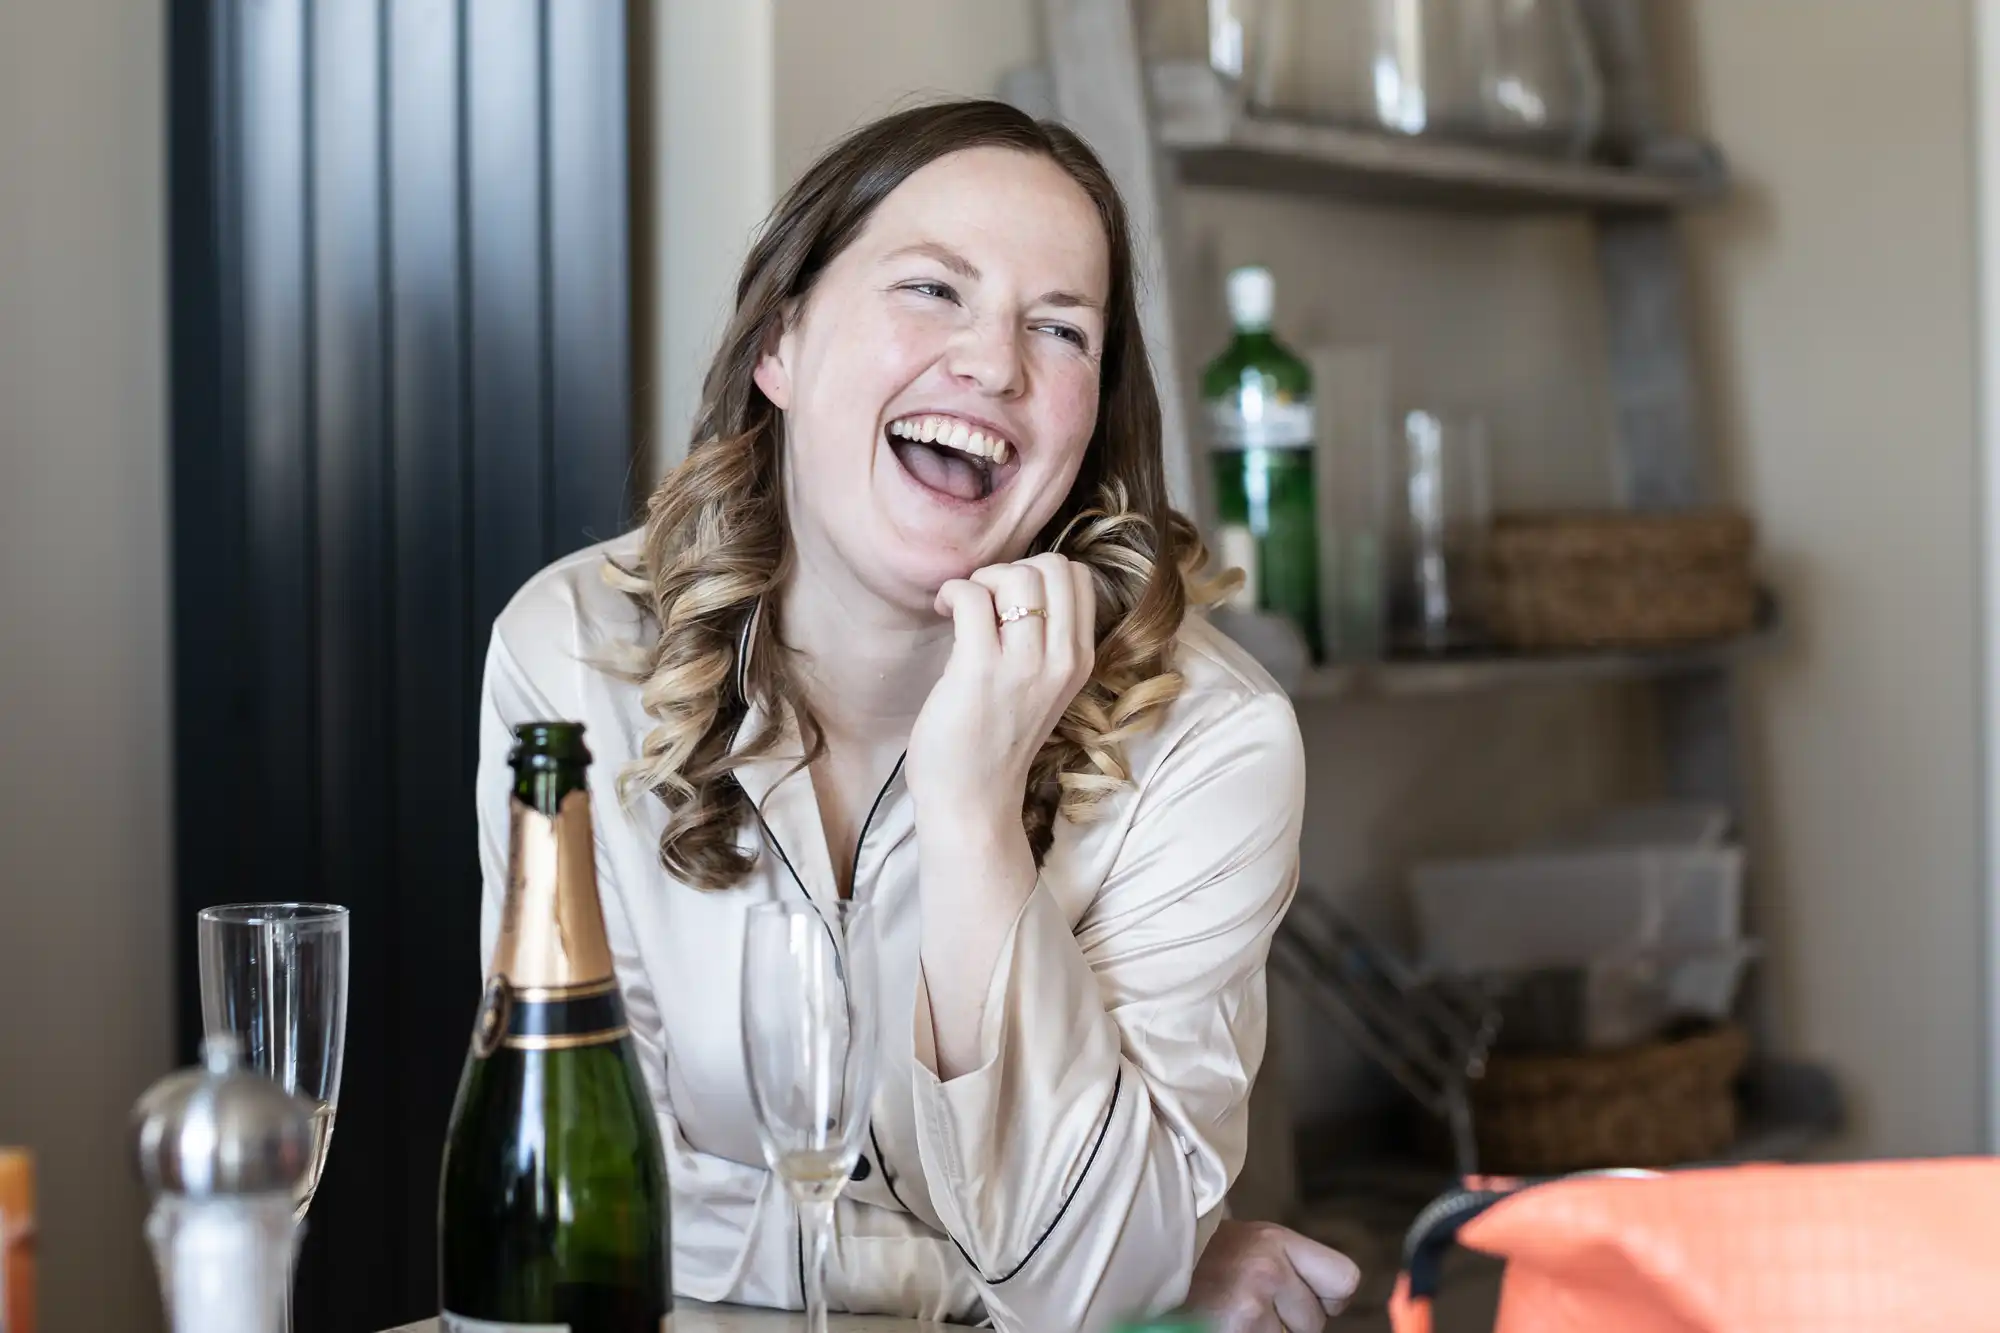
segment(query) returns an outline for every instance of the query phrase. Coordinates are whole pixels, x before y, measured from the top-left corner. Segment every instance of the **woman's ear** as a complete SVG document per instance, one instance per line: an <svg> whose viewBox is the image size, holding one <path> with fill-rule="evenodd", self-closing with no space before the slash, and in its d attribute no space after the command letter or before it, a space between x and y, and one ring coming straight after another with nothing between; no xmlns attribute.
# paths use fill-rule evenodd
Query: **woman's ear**
<svg viewBox="0 0 2000 1333"><path fill-rule="evenodd" d="M781 314L774 337L768 338L753 372L753 380L769 402L782 412L792 407L793 367L796 352L795 325L792 308L788 305Z"/></svg>

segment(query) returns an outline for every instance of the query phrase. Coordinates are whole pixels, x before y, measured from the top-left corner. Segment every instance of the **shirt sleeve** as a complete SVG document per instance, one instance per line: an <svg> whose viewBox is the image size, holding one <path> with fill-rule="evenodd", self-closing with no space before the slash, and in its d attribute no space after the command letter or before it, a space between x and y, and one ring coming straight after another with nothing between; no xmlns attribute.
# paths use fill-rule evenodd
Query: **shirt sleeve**
<svg viewBox="0 0 2000 1333"><path fill-rule="evenodd" d="M643 966L602 837L604 810L599 800L596 869L606 931L636 1053L656 1115L669 1173L672 1206L673 1274L677 1293L697 1300L774 1304L785 1295L760 1286L765 1274L788 1274L796 1241L791 1216L770 1191L767 1171L693 1150L679 1130L666 1088L664 1029L656 993ZM556 632L562 656L550 670L530 672L496 631L488 652L482 692L477 793L482 878L481 958L490 961L497 936L507 877L511 774L508 763L515 725L525 721L580 717L581 708L561 703L573 671L591 668L575 662L569 635Z"/></svg>
<svg viewBox="0 0 2000 1333"><path fill-rule="evenodd" d="M985 1012L981 1067L944 1083L938 1080L927 992L916 1003L916 1102L920 1150L942 1219L982 1282L987 1308L999 1328L1031 1333L1052 1329L1097 1330L1127 1316L1177 1305L1244 1156L1249 1092L1262 1059L1266 1027L1265 969L1270 939L1295 892L1304 785L1304 752L1289 701L1271 694L1203 722L1182 737L1146 782L1113 872L1074 928L1047 883L1039 881L1017 917L995 970Z"/></svg>

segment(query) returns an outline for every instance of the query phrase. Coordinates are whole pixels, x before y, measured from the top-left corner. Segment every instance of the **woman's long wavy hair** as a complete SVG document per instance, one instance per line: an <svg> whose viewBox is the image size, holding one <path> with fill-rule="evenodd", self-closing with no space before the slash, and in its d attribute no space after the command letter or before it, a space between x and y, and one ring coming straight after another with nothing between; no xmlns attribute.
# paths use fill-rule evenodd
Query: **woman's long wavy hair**
<svg viewBox="0 0 2000 1333"><path fill-rule="evenodd" d="M1124 742L1154 723L1182 686L1168 661L1187 606L1220 590L1199 578L1208 558L1194 525L1170 506L1164 475L1159 405L1138 320L1132 247L1123 203L1102 163L1072 132L1000 102L975 100L924 106L885 117L853 133L810 167L769 217L741 270L733 315L705 379L688 455L651 496L640 557L634 567L609 566L605 576L638 603L656 631L651 643L618 668L640 685L643 710L656 722L624 776L628 796L650 790L670 811L660 850L663 866L685 882L714 890L738 883L754 863L737 838L753 811L731 770L741 760L771 753L781 738L782 707L791 707L803 736L818 737L789 654L776 636L791 550L781 473L785 455L782 415L754 384L753 371L830 262L854 240L882 200L922 166L962 149L997 147L1045 157L1060 166L1093 201L1106 231L1111 273L1097 421L1073 488L1031 549L1057 551L1092 570L1097 596L1098 648L1093 671L1033 763L1022 818L1038 863L1050 844L1057 814L1078 821L1131 778ZM747 737L738 734L754 699L763 707L763 724ZM737 689L739 641L749 658L742 692Z"/></svg>

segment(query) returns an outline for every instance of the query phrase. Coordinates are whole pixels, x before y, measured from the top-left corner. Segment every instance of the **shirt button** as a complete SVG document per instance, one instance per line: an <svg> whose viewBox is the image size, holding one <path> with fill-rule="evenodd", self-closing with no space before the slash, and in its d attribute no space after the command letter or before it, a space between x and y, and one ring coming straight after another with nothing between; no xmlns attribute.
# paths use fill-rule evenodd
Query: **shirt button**
<svg viewBox="0 0 2000 1333"><path fill-rule="evenodd" d="M856 1162L850 1174L851 1182L858 1183L866 1181L872 1175L872 1168L867 1157L864 1155L857 1158Z"/></svg>

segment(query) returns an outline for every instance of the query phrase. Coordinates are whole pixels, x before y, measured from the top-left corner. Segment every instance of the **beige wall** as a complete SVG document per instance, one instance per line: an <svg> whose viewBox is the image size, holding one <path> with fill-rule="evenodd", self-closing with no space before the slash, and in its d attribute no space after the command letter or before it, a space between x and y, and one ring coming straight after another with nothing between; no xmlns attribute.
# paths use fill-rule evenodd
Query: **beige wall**
<svg viewBox="0 0 2000 1333"><path fill-rule="evenodd" d="M725 4L672 1L655 7L651 32L654 44L642 91L651 99L652 139L660 155L654 170L640 179L650 190L650 226L639 238L651 250L652 301L637 329L641 400L651 412L642 443L657 476L683 457L706 366L730 309L735 277L755 229L773 202L776 177L773 34L773 0L731 0Z"/></svg>
<svg viewBox="0 0 2000 1333"><path fill-rule="evenodd" d="M141 1244L142 1198L132 1179L125 1117L134 1098L170 1061L167 607L164 487L162 5L121 0L9 0L0 6L0 775L0 1142L28 1143L40 1154L44 1330L140 1330L156 1324L157 1290Z"/></svg>
<svg viewBox="0 0 2000 1333"><path fill-rule="evenodd" d="M821 149L869 118L926 96L991 94L1002 71L1034 58L1038 43L1032 0L732 0L727 4L666 3L656 24L650 91L661 160L651 235L658 254L649 351L650 450L656 476L683 456L703 374L728 314L736 275L754 231L777 198Z"/></svg>
<svg viewBox="0 0 2000 1333"><path fill-rule="evenodd" d="M1846 1076L1860 1115L1854 1151L1892 1154L1964 1151L1981 1145L1983 1067L1978 584L1972 22L1967 0L1830 0L1809 6L1690 0L1678 40L1691 115L1727 147L1744 187L1733 205L1694 226L1705 349L1716 378L1712 417L1739 495L1758 513L1793 626L1784 651L1752 677L1751 737L1760 766L1763 929L1774 942L1779 1019L1794 1048L1829 1060Z"/></svg>
<svg viewBox="0 0 2000 1333"><path fill-rule="evenodd" d="M775 16L776 166L781 189L799 174L816 153L867 119L940 94L991 96L1003 71L1039 57L1038 0L772 0Z"/></svg>

